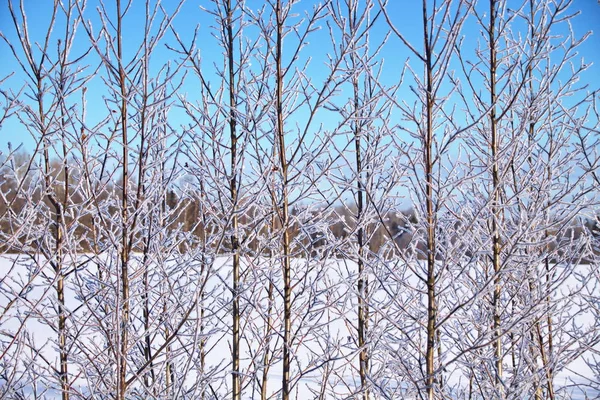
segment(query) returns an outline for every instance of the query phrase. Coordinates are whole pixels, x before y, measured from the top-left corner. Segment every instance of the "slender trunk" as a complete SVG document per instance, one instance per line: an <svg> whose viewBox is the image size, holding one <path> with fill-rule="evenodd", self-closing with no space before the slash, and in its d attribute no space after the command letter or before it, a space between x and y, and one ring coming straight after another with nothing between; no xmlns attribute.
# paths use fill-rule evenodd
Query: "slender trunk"
<svg viewBox="0 0 600 400"><path fill-rule="evenodd" d="M144 384L149 394L150 392L150 388L153 388L155 398L157 394L155 386L155 374L153 362L152 346L151 345L152 341L150 331L150 306L149 291L150 291L148 266L150 246L150 238L153 236L151 230L147 235L144 245L142 265L144 269L143 276L143 283L144 289L142 293L143 311L144 337L144 349L143 347L145 361L149 364L149 372L144 373ZM165 210L165 202L163 198L162 207L163 214ZM149 224L150 228L151 229L152 224Z"/></svg>
<svg viewBox="0 0 600 400"><path fill-rule="evenodd" d="M265 351L263 355L262 366L261 395L261 400L267 400L268 396L268 375L270 367L270 346L272 326L272 311L274 299L273 296L274 290L274 286L272 281L269 282L267 297L268 295L268 299L267 320L265 324Z"/></svg>
<svg viewBox="0 0 600 400"><path fill-rule="evenodd" d="M206 362L206 349L205 326L205 309L204 305L205 297L204 287L200 295L200 339L200 370L203 378L204 378ZM200 275L204 280L204 286L206 282L205 274L208 274L209 268L205 260L205 257L202 257ZM206 236L203 232L199 237L201 241L203 255L208 254L209 250ZM200 180L200 195L201 197L198 206L200 209L200 205L204 203L204 194L206 193L203 180ZM208 224L205 211L200 213L202 220L202 233ZM206 384L203 382L201 389L201 400L205 400L206 396Z"/></svg>
<svg viewBox="0 0 600 400"><path fill-rule="evenodd" d="M435 396L435 360L437 308L435 280L435 256L436 248L435 225L436 224L433 197L433 110L434 104L432 87L433 75L431 43L429 36L428 27L427 0L423 0L423 12L424 44L426 56L425 60L427 89L426 100L426 121L424 147L424 164L426 184L426 215L427 237L427 325L426 332L427 336L426 353L426 388L428 400L433 400Z"/></svg>
<svg viewBox="0 0 600 400"><path fill-rule="evenodd" d="M544 339L540 322L537 322L535 327L537 335L537 339L539 348L540 356L545 373L546 383L547 389L546 398L550 400L554 400L555 396L552 381L552 377L551 372L548 365L548 355L547 357L544 341Z"/></svg>
<svg viewBox="0 0 600 400"><path fill-rule="evenodd" d="M262 365L263 367L261 387L261 400L267 400L268 396L268 376L270 368L270 364L271 360L270 355L270 348L273 319L274 291L275 288L272 277L270 275L267 293L268 302L267 315L267 320L265 324L265 351L263 355ZM273 196L272 199L272 205L274 211L277 207L277 203L275 195L276 191L275 179L273 177L271 192ZM270 222L270 237L276 230L276 217L274 213ZM274 256L273 252L269 246L268 253L268 259L272 260ZM273 159L275 159L277 152L276 146L273 147Z"/></svg>
<svg viewBox="0 0 600 400"><path fill-rule="evenodd" d="M122 236L120 260L121 262L121 292L120 339L120 345L118 361L118 377L117 400L126 400L127 378L126 380L127 368L128 334L128 328L130 310L129 303L129 285L128 264L129 260L128 241L129 228L128 215L128 188L129 182L128 159L127 111L127 103L126 74L123 65L123 50L122 25L123 19L120 0L116 0L117 24L117 51L119 78L121 101L120 112L122 136L122 172L123 176L122 191Z"/></svg>
<svg viewBox="0 0 600 400"><path fill-rule="evenodd" d="M168 396L173 391L174 379L174 369L172 361L170 360L171 354L171 347L169 344L166 348L165 356L166 358L165 374L166 384L166 392ZM165 323L165 338L169 338L171 334L168 323ZM165 322L167 319L167 310L166 299L163 303L163 311Z"/></svg>
<svg viewBox="0 0 600 400"><path fill-rule="evenodd" d="M55 248L56 260L54 263L54 271L56 275L56 289L58 305L58 337L59 353L61 394L62 400L68 400L70 387L68 379L68 355L66 345L66 315L64 285L64 257L63 253L64 239L63 229L64 223L62 208L60 204L54 195L49 194L48 198L54 208L56 233L55 231ZM47 147L44 150L44 154L46 177L46 186L51 187L50 174L49 155Z"/></svg>
<svg viewBox="0 0 600 400"><path fill-rule="evenodd" d="M365 274L365 232L363 227L365 194L364 192L362 152L361 145L360 111L359 96L359 86L358 74L353 74L352 81L354 96L354 112L355 116L354 125L355 159L357 187L357 211L356 220L359 225L357 232L358 258L357 262L358 272L358 280L357 284L358 298L358 343L360 351L359 356L359 372L361 384L362 400L369 400L369 395L367 377L368 377L369 361L368 351L366 345L366 338L368 326L368 316L367 293L368 289ZM355 30L356 9L350 6L349 11L350 30L353 34ZM351 56L352 68L357 68L356 54L352 51Z"/></svg>
<svg viewBox="0 0 600 400"><path fill-rule="evenodd" d="M37 82L38 98L38 113L40 118L42 129L42 139L44 143L44 159L45 185L48 193L47 198L54 208L55 238L55 249L56 259L53 265L56 276L56 288L58 307L58 335L60 374L59 378L61 389L61 396L62 400L68 400L70 387L68 377L68 356L66 346L66 318L64 284L64 258L63 254L64 238L63 229L64 225L63 210L59 200L51 189L52 183L50 175L51 173L49 146L46 137L46 115L44 110L43 97L43 85L41 77L38 76ZM68 180L64 181L65 194L63 206L68 201ZM65 144L63 139L63 150L66 154Z"/></svg>
<svg viewBox="0 0 600 400"><path fill-rule="evenodd" d="M290 253L290 242L288 228L284 228L282 240L283 254L284 302L284 338L283 361L282 390L283 393L282 400L288 400L290 394L289 390L290 378L290 355L292 342L291 331L291 276ZM282 218L284 227L288 225L289 218L288 211L287 190L284 189L284 197L282 209Z"/></svg>
<svg viewBox="0 0 600 400"><path fill-rule="evenodd" d="M550 262L549 257L547 254L544 260L545 270L545 278L546 294L545 298L546 306L546 321L548 328L548 332L547 343L548 351L546 351L546 345L541 321L537 320L535 324L535 331L539 350L539 354L544 372L545 377L546 393L545 399L554 400L555 396L553 381L553 369L550 365L550 359L553 349L553 342L552 319L549 308L550 308L550 292L549 288L550 284ZM546 241L550 235L550 234L547 228L544 233ZM547 175L549 180L553 177L549 167ZM550 159L552 152L552 145L551 145L547 155ZM537 392L541 393L538 397L542 398L542 388L540 387L536 393L537 398ZM533 130L533 126L531 126L531 130Z"/></svg>
<svg viewBox="0 0 600 400"><path fill-rule="evenodd" d="M66 315L65 304L64 281L64 274L60 271L57 283L57 291L59 306L59 340L61 384L62 394L62 400L68 400L70 387L68 375L68 355L66 341ZM65 160L64 171L64 190L62 206L56 210L57 236L57 254L60 264L63 264L63 227L65 224L63 211L67 209L70 196L69 182L70 176L67 157L67 143L64 131L62 133L62 142L63 160ZM65 108L61 106L62 122L61 126L64 128L66 124ZM61 63L66 64L64 57ZM61 93L64 93L62 85L61 86ZM67 79L62 76L61 70L61 79Z"/></svg>
<svg viewBox="0 0 600 400"><path fill-rule="evenodd" d="M200 351L200 370L202 375L206 374L205 373L206 357L206 340L204 335L205 327L205 321L204 323L205 315L204 301L205 297L204 292L200 295ZM206 394L205 386L203 383L201 391L201 400L205 400ZM201 276L204 276L204 274L207 269L203 259L201 270Z"/></svg>
<svg viewBox="0 0 600 400"><path fill-rule="evenodd" d="M64 281L64 275L62 270L63 256L62 245L63 247L63 234L61 226L61 218L57 212L56 220L57 228L56 238L57 254L57 262L56 273L58 274L56 291L57 292L59 312L58 327L60 362L60 376L62 400L68 400L70 388L68 374L68 356L66 342L66 315L65 304Z"/></svg>
<svg viewBox="0 0 600 400"><path fill-rule="evenodd" d="M550 262L549 257L547 254L544 260L545 270L545 277L546 295L544 300L546 303L546 321L548 328L548 335L547 342L548 350L547 352L541 320L537 320L534 325L535 333L531 333L537 340L539 350L539 354L544 372L546 389L546 398L550 400L555 400L553 380L553 370L550 364L549 356L551 356L553 349L553 342L552 319L550 312L550 295L549 291L550 281ZM536 392L536 397L542 398L542 389L541 385ZM530 137L533 136L534 123L530 124ZM550 235L547 228L544 233L546 241ZM533 293L533 282L530 282L530 292ZM550 170L548 172L548 180L552 178ZM549 157L552 153L552 146L548 151Z"/></svg>
<svg viewBox="0 0 600 400"><path fill-rule="evenodd" d="M545 266L546 288L546 320L548 333L547 342L547 346L548 350L546 355L543 345L543 342L540 331L540 345L544 353L542 356L546 375L547 395L549 400L555 400L554 386L553 384L554 370L551 365L553 356L553 322L550 308L551 298L551 277L550 258L548 254L550 249L547 247L547 253L544 262ZM554 153L554 148L553 131L551 127L549 134L549 147L547 155L547 178L550 183L553 178L553 172L551 164L551 159ZM544 233L547 244L552 234L547 228ZM546 205L546 210L550 209L550 199ZM549 218L547 211L545 211L546 215L545 221L548 222ZM550 100L548 100L548 111L551 107Z"/></svg>
<svg viewBox="0 0 600 400"><path fill-rule="evenodd" d="M493 321L495 377L495 387L498 395L502 398L504 397L502 381L503 371L503 354L501 332L501 308L500 304L501 296L501 261L500 257L501 253L501 240L499 230L499 221L501 217L500 204L500 180L498 164L498 139L496 109L496 70L497 66L496 57L497 57L495 32L496 4L496 0L490 0L490 21L489 32L490 54L490 100L491 104L490 117L492 172L492 202L491 207L492 221L492 258L494 274L493 313Z"/></svg>
<svg viewBox="0 0 600 400"><path fill-rule="evenodd" d="M553 370L549 365L549 361L544 342L544 338L540 320L537 320L534 325L535 333L533 331L531 336L537 338L539 349L539 354L545 375L547 393L545 399L554 400L555 396L553 384ZM529 35L532 42L532 47L535 39L535 21L534 1L530 0L529 4L530 10L530 28ZM552 340L552 317L547 309L548 339L548 348L551 355L553 345ZM550 166L550 161L553 151L553 146L552 136L550 136L548 154L547 180L552 180L552 172ZM544 260L545 267L546 285L547 291L550 283L550 262L547 254ZM530 64L527 70L529 91L533 99L533 68ZM528 138L528 142L530 149L534 139L535 127L535 121L532 120L529 125ZM536 398L543 399L543 394L542 385L538 382L535 394ZM550 296L548 291L545 300L548 307L550 302ZM546 239L551 235L547 229L543 232ZM530 290L533 294L533 283L530 283ZM529 163L531 166L532 162L530 155ZM547 108L550 110L550 103Z"/></svg>
<svg viewBox="0 0 600 400"><path fill-rule="evenodd" d="M142 296L144 306L143 311L143 319L145 335L144 336L144 356L147 363L149 363L149 373L144 373L144 385L148 390L155 385L155 375L153 363L153 358L151 348L150 321L150 305L148 293L149 289L148 272L146 267L143 276L143 280L144 290ZM144 266L147 266L144 261Z"/></svg>
<svg viewBox="0 0 600 400"><path fill-rule="evenodd" d="M437 329L436 332L437 346L437 350L438 360L441 360L443 352L442 347L442 343L441 330ZM439 387L443 389L444 381L445 383L443 371L440 371L439 376Z"/></svg>
<svg viewBox="0 0 600 400"><path fill-rule="evenodd" d="M150 387L149 375L152 381L152 386L154 386L155 380L155 371L154 371L150 332L150 315L149 286L149 275L148 266L150 246L150 242L153 235L152 228L154 224L148 222L147 227L148 231L144 243L142 265L144 269L143 276L143 280L144 290L142 294L143 308L143 320L145 333L144 342L144 354L145 360L149 363L150 372L144 374L144 384L148 390ZM144 177L144 150L146 138L146 107L148 100L147 87L148 89L147 74L147 70L144 71L143 95L143 103L141 115L141 125L140 130L141 134L140 145L141 152L140 156L138 174L138 189L135 207L137 210L145 192L145 185L142 184ZM167 201L166 194L162 196L161 207L161 214L160 221L162 230L165 228L165 223L164 216L166 212Z"/></svg>
<svg viewBox="0 0 600 400"><path fill-rule="evenodd" d="M472 400L473 396L473 379L474 381L473 373L472 369L469 378L468 395L468 399L471 400Z"/></svg>
<svg viewBox="0 0 600 400"><path fill-rule="evenodd" d="M531 356L531 360L530 365L533 378L534 400L543 400L543 392L538 375L537 353L535 347L536 338L532 328L529 332L530 347ZM532 285L530 281L530 288Z"/></svg>
<svg viewBox="0 0 600 400"><path fill-rule="evenodd" d="M555 400L555 395L553 382L554 370L551 365L551 361L553 354L553 323L550 311L550 296L549 292L550 280L550 269L548 256L545 260L546 272L546 285L548 294L546 298L547 306L547 327L548 331L547 340L547 346L548 350L546 355L543 345L543 339L540 331L540 346L544 352L542 355L546 376L547 390L547 395L549 400ZM548 230L545 235L549 235Z"/></svg>
<svg viewBox="0 0 600 400"><path fill-rule="evenodd" d="M511 362L513 374L516 372L517 364L516 356L517 348L518 343L517 342L514 332L510 332L509 337L511 345ZM516 312L515 307L515 299L511 300L511 315L515 315Z"/></svg>
<svg viewBox="0 0 600 400"><path fill-rule="evenodd" d="M283 82L282 59L283 24L283 15L281 5L281 0L277 0L275 12L277 21L276 48L275 60L276 66L276 107L277 123L276 130L277 140L279 147L278 151L279 155L282 185L281 202L279 214L283 231L281 241L283 254L282 267L283 271L284 319L283 355L282 366L283 370L282 377L282 400L288 400L290 396L290 355L292 342L291 331L291 274L290 255L289 216L288 191L287 187L288 181L288 167L285 148L283 107Z"/></svg>
<svg viewBox="0 0 600 400"><path fill-rule="evenodd" d="M366 345L366 336L368 325L368 320L367 289L365 276L365 267L364 263L365 251L364 228L360 226L357 233L358 249L358 281L357 285L358 295L358 343L360 351L359 358L359 371L361 383L362 399L368 400L369 396L367 385L367 378L369 361L368 352ZM356 161L358 180L357 207L357 223L362 224L363 216L364 199L363 186L361 180L361 172L362 165L359 133L355 131L356 155Z"/></svg>
<svg viewBox="0 0 600 400"><path fill-rule="evenodd" d="M236 102L233 48L234 46L233 40L232 13L233 15L231 0L226 0L227 24L227 50L229 85L229 123L231 147L231 155L230 166L231 170L230 187L230 193L232 206L232 229L231 242L233 257L232 263L233 275L232 289L233 311L232 320L233 330L232 359L233 357L232 386L232 400L241 400L240 366L240 312L239 297L240 275L240 260L239 249L237 203L238 199L237 176L237 146L236 117L235 112Z"/></svg>

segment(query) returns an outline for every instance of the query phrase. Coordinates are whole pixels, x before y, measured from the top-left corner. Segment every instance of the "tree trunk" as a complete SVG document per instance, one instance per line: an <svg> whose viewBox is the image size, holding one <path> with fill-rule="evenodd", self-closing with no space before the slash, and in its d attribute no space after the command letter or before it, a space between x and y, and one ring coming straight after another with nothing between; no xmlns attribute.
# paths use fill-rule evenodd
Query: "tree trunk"
<svg viewBox="0 0 600 400"><path fill-rule="evenodd" d="M426 383L427 399L433 400L435 396L435 357L436 337L437 305L435 281L435 267L436 245L435 226L436 222L433 198L433 159L432 155L433 149L433 109L434 105L432 89L433 83L433 75L431 43L429 37L428 24L427 1L423 0L423 19L425 58L426 78L427 91L426 96L426 122L424 142L424 165L426 184L426 216L427 238L427 319L426 334L427 338L426 349Z"/></svg>
<svg viewBox="0 0 600 400"><path fill-rule="evenodd" d="M492 259L494 274L494 288L492 304L493 312L494 357L495 369L495 386L497 394L502 398L504 397L502 380L503 372L503 357L501 325L501 308L500 304L501 298L501 262L500 258L501 248L501 240L499 231L500 209L500 180L498 164L498 139L496 109L496 60L497 54L496 45L495 28L497 8L495 0L490 0L490 23L489 28L490 60L490 103L491 107L490 114L490 146L492 161L492 201L491 205L492 249Z"/></svg>
<svg viewBox="0 0 600 400"><path fill-rule="evenodd" d="M117 24L117 46L119 81L121 96L120 114L122 135L122 172L123 173L121 214L122 222L122 233L120 255L121 269L120 273L121 283L121 307L120 324L119 328L120 332L120 344L118 360L118 377L117 400L126 400L127 380L127 364L129 317L130 312L129 299L129 276L128 267L129 259L128 238L129 232L128 209L128 187L129 183L128 158L128 144L127 125L128 121L126 75L123 65L123 43L122 30L123 18L120 0L116 0Z"/></svg>
<svg viewBox="0 0 600 400"><path fill-rule="evenodd" d="M282 229L281 245L283 254L282 255L284 311L284 321L283 354L282 366L283 370L282 377L282 400L288 400L290 396L290 355L292 342L291 329L291 276L290 253L289 218L288 189L287 190L288 178L288 167L286 155L284 126L283 103L283 82L282 59L283 24L283 15L281 5L281 0L277 0L275 10L276 20L276 51L275 55L276 71L276 113L277 117L276 136L276 140L279 146L278 152L279 157L282 187L279 213Z"/></svg>
<svg viewBox="0 0 600 400"><path fill-rule="evenodd" d="M232 227L231 243L233 256L232 263L233 274L232 291L233 308L232 323L233 332L232 357L232 400L241 400L240 363L240 307L239 303L240 269L237 204L238 200L237 175L237 147L236 116L235 112L236 104L236 100L234 67L233 42L232 12L231 0L226 0L227 26L227 55L229 82L229 123L231 147L231 155L230 166L231 170L230 187L231 210L232 216L231 221Z"/></svg>

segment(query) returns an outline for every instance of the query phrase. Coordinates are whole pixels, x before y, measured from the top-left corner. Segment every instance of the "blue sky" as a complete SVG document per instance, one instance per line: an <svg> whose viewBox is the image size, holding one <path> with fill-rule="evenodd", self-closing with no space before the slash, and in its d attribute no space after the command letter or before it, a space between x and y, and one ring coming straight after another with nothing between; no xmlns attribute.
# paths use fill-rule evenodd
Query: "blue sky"
<svg viewBox="0 0 600 400"><path fill-rule="evenodd" d="M200 5L211 9L212 5L209 1L190 0L185 3L175 21L178 34L185 40L189 40L196 25L200 26L198 43L209 77L212 62L220 60L222 52L211 35L215 32L211 27L214 23L213 17L201 10ZM600 4L595 0L574 0L571 10L580 12L573 27L577 36L589 31L595 32L580 49L580 53L587 63L595 63L583 77L594 88L600 87ZM419 50L421 46L421 9L418 1L389 0L388 11L396 25ZM390 84L397 80L407 57L417 61L396 38L392 37L381 54L386 63L382 80ZM32 41L41 41L45 36L49 19L52 1L48 0L30 0L25 2ZM312 57L309 74L317 79L322 71L322 66L330 46L328 32L324 29L311 38L305 56ZM0 41L0 78L14 72L13 76L2 85L1 89L17 91L24 83L25 77L18 67L6 43ZM0 126L0 149L5 150L9 141L15 146L21 143L28 152L33 148L35 141L13 117ZM142 2L134 0L131 14L126 20L124 34L125 40L125 53L130 54L142 37L140 24L143 19L144 11ZM88 87L89 101L89 109L88 118L99 119L102 112L95 116L94 109L101 110L104 106L101 98L104 84L100 78L95 78ZM14 28L7 9L8 2L14 0L0 0L0 31L12 42L16 43ZM177 57L174 53L167 49L163 43L153 60L157 66ZM387 32L383 17L376 26L370 38L375 44ZM464 32L466 43L473 43L480 34L469 25ZM86 17L97 23L96 2L89 0ZM298 12L309 9L315 2L311 0L302 2L294 8ZM180 91L184 93L194 93L197 81L183 87ZM64 29L64 22L58 20L52 35L60 34ZM264 4L261 0L247 0L247 6L254 7ZM80 30L80 46L86 42L85 32ZM409 95L408 86L400 91L400 95ZM165 8L173 7L173 2L164 2ZM106 0L107 7L114 7L113 1ZM169 37L163 42L173 44L173 38ZM78 54L82 47L77 46L74 54ZM93 57L88 62L92 64L98 60ZM55 45L50 45L51 49L56 49Z"/></svg>

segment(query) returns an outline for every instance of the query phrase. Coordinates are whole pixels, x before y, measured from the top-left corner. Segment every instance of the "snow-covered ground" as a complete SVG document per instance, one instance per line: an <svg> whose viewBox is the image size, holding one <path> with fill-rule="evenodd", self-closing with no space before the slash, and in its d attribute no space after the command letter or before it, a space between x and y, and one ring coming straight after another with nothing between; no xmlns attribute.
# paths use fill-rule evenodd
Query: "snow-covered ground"
<svg viewBox="0 0 600 400"><path fill-rule="evenodd" d="M156 396L166 395L165 388L170 387L169 396L176 398L224 397L231 384L230 278L231 264L228 258L222 257L204 264L197 260L187 259L147 263L139 258L131 267L131 317L128 358L130 375L139 370L139 382L153 379ZM292 350L293 397L299 399L326 398L336 399L351 398L360 385L357 363L355 263L341 260L310 261L298 259L294 261L294 342ZM52 267L43 260L13 255L0 259L0 346L1 356L0 395L16 399L16 392L4 393L8 382L21 388L20 392L30 398L57 398L58 368L56 276ZM114 262L106 258L82 259L68 276L65 301L68 317L69 374L73 380L74 393L96 398L111 397L101 389L114 386L115 374L114 355L120 327L118 322L119 288ZM244 258L241 303L242 369L243 398L259 398L265 349L270 349L268 364L267 392L276 398L281 384L282 310L279 263L262 258ZM401 384L394 375L393 344L380 343L389 338L389 330L394 328L381 309L372 313L372 346L378 354L373 359L373 382L392 398L404 398ZM584 383L594 375L585 362L586 352L558 368L554 381L562 398L587 398L574 383ZM446 384L464 387L467 381L456 363L447 366ZM582 311L568 323L584 328L592 323L593 314ZM557 295L568 296L579 283L575 274L563 283ZM150 366L145 365L144 346L147 342L155 355ZM561 348L566 360L579 343L575 339L570 347ZM372 294L380 305L390 296L382 291ZM588 398L600 397L600 392L587 391ZM98 264L105 273L102 281L98 277ZM269 282L275 284L269 301ZM143 309L149 310L149 318L144 318ZM175 333L176 339L164 344ZM448 355L456 351L447 348ZM148 392L137 397L149 397Z"/></svg>

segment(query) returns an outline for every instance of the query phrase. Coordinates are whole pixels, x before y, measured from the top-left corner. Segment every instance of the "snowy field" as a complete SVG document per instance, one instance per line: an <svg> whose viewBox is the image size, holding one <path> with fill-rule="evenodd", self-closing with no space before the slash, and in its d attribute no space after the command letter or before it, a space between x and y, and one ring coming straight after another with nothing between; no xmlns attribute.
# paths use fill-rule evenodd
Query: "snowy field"
<svg viewBox="0 0 600 400"><path fill-rule="evenodd" d="M162 263L160 267L138 259L132 270L130 345L128 356L130 371L138 371L138 383L151 378L157 397L186 398L224 398L230 387L231 352L230 309L230 261L223 257L204 263L191 259ZM353 262L336 260L316 261L294 260L294 296L293 397L297 399L327 398L332 399L355 398L353 394L360 386L357 369L355 267ZM6 255L0 262L0 338L1 352L0 397L7 398L53 398L58 398L58 367L56 278L51 266L43 261ZM69 375L73 378L74 398L111 398L105 388L114 385L115 367L112 353L120 333L116 310L120 302L117 278L105 274L102 282L98 277L98 264L107 272L116 270L113 260L105 259L82 259L67 277L65 302L67 311L67 345L69 349ZM268 395L276 399L281 382L282 302L277 286L280 281L279 264L268 260L246 258L243 265L241 307L243 397L249 399L259 398L264 365L269 366L266 382ZM392 344L381 343L393 327L380 309L372 312L373 383L382 388L379 398L413 398L403 394L403 383L394 380ZM562 365L554 380L559 398L600 398L600 392L590 389L584 393L578 385L595 378L585 361L590 355L589 350L570 359L569 352L577 345L563 349L567 365ZM444 381L458 392L466 388L468 381L458 363L450 363L445 370ZM557 289L557 296L568 296L579 283L574 274ZM592 314L580 311L572 321L582 329L594 323ZM143 348L145 343L154 355L150 369L145 363ZM385 303L387 294L381 291L373 293L377 306ZM6 393L7 382L19 390ZM447 355L456 354L457 349L447 346ZM152 396L141 393L131 398L147 398ZM166 342L175 331L177 339ZM269 282L275 283L269 296Z"/></svg>

